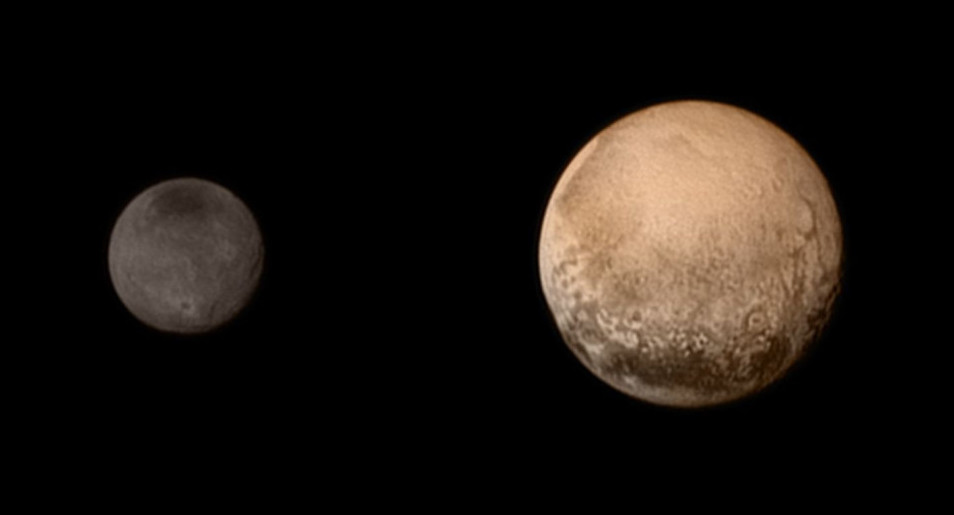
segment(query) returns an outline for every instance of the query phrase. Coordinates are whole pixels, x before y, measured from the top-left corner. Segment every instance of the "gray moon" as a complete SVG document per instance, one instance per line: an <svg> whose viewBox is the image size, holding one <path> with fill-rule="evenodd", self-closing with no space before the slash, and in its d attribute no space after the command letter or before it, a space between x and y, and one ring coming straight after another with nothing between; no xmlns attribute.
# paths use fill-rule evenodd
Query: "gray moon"
<svg viewBox="0 0 954 515"><path fill-rule="evenodd" d="M246 205L228 190L214 183L196 178L179 178L156 184L135 197L126 207L116 222L111 235L108 254L110 276L118 296L131 313L142 322L161 331L186 334L202 333L213 330L235 317L247 303L257 287L263 266L264 250L258 224Z"/></svg>
<svg viewBox="0 0 954 515"><path fill-rule="evenodd" d="M613 387L644 402L677 407L701 407L729 402L758 392L784 375L818 336L830 318L832 304L840 290L843 245L840 219L826 179L810 156L792 137L770 122L742 108L706 101L680 101L655 105L626 116L596 135L573 159L556 184L546 208L539 243L539 268L544 295L566 344L592 373Z"/></svg>

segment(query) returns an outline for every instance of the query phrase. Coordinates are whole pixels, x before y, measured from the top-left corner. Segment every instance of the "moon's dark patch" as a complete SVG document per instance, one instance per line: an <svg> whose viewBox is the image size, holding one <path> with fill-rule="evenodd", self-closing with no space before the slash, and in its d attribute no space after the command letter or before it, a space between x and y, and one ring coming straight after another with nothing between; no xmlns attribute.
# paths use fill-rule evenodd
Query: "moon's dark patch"
<svg viewBox="0 0 954 515"><path fill-rule="evenodd" d="M200 188L190 184L176 184L158 194L152 204L161 217L178 216L187 217L197 215L208 208L208 195L205 188Z"/></svg>
<svg viewBox="0 0 954 515"><path fill-rule="evenodd" d="M212 330L231 319L240 311L256 288L262 268L264 250L257 223L244 203L219 185L201 179L183 178L160 183L140 194L126 207L115 225L110 241L109 265L112 281L119 297L134 316L148 325L164 331L184 333L197 333Z"/></svg>

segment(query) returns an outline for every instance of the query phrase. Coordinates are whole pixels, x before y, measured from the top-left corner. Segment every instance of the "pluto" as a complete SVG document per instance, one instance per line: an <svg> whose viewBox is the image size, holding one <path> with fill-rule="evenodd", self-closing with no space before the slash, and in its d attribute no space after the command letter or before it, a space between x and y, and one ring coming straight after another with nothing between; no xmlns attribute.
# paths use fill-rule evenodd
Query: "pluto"
<svg viewBox="0 0 954 515"><path fill-rule="evenodd" d="M108 255L110 275L118 296L131 313L142 322L163 332L193 334L214 330L235 317L247 303L257 286L262 271L264 250L257 222L243 202L222 186L197 178L180 178L160 183L144 191L129 203L116 222L110 240Z"/></svg>
<svg viewBox="0 0 954 515"><path fill-rule="evenodd" d="M555 185L544 215L539 244L539 269L543 292L564 341L583 365L604 382L635 398L655 404L687 408L722 404L752 395L777 381L805 354L827 324L840 286L843 261L842 225L828 183L812 158L792 137L764 118L738 107L706 101L679 101L655 105L626 116L594 136L572 160Z"/></svg>

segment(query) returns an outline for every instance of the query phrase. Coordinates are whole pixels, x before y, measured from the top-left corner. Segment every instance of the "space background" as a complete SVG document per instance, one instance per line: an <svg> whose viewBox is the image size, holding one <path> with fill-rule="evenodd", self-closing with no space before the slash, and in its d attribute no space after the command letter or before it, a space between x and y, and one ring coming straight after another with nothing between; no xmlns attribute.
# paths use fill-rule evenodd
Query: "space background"
<svg viewBox="0 0 954 515"><path fill-rule="evenodd" d="M193 38L181 45L91 37L48 53L43 79L26 83L49 123L33 121L20 135L37 147L26 171L41 188L57 188L45 227L55 227L55 295L17 369L31 380L17 397L33 435L50 443L46 450L79 475L85 464L107 462L117 469L174 467L195 460L240 475L275 469L295 485L293 470L332 471L340 483L398 477L409 467L470 477L492 466L503 476L518 475L512 464L572 464L615 472L676 462L688 467L724 460L728 467L782 469L837 460L858 467L887 461L910 464L940 448L938 410L946 406L947 298L943 293L949 265L939 246L948 233L941 192L949 134L941 131L949 102L930 53L894 52L891 41L835 48L794 44L784 35L722 47L695 43L658 50L646 45L611 52L567 38L524 40L517 26L499 36L442 29L417 36L394 32L370 45L313 31L273 31L268 38ZM700 410L669 409L633 400L605 385L582 366L561 339L539 287L536 247L546 202L559 175L584 143L615 119L656 102L698 98L730 103L757 113L787 131L811 154L828 180L844 227L845 265L841 292L829 328L810 354L768 391L733 404ZM233 323L210 335L186 337L158 333L134 320L111 289L105 256L112 224L129 200L153 183L185 174L220 182L245 201L259 221L266 247L262 282L251 304Z"/></svg>

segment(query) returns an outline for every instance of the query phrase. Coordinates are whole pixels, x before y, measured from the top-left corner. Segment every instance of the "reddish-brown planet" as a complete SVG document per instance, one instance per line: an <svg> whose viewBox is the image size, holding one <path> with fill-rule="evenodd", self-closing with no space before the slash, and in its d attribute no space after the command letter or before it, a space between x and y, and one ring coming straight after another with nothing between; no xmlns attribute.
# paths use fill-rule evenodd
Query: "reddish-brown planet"
<svg viewBox="0 0 954 515"><path fill-rule="evenodd" d="M659 104L626 116L596 135L574 158L557 183L546 210L539 244L539 262L543 292L564 339L577 358L601 380L630 396L656 404L691 407L719 404L752 394L781 378L823 330L840 287L842 236L839 216L826 180L812 158L792 137L770 122L744 109L712 102L684 101Z"/></svg>
<svg viewBox="0 0 954 515"><path fill-rule="evenodd" d="M264 250L257 222L245 204L228 190L214 183L199 178L180 178L163 182L148 188L129 203L116 222L111 236L108 257L111 279L118 296L131 313L145 324L161 331L186 334L203 333L217 328L235 317L247 303L257 287L263 264Z"/></svg>

